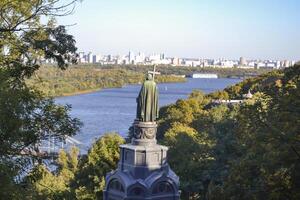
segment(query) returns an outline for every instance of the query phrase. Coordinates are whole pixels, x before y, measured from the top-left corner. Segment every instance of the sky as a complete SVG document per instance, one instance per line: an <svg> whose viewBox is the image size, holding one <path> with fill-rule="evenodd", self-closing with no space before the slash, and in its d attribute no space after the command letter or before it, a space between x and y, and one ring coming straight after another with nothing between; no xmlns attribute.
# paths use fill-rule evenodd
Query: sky
<svg viewBox="0 0 300 200"><path fill-rule="evenodd" d="M129 51L150 53L165 53L166 56L175 57L202 58L214 58L237 59L242 56L248 59L279 59L300 60L300 0L294 0L84 0L77 4L74 14L59 19L57 23L65 25L76 24L67 28L68 32L75 37L79 51L107 54L124 54Z"/></svg>

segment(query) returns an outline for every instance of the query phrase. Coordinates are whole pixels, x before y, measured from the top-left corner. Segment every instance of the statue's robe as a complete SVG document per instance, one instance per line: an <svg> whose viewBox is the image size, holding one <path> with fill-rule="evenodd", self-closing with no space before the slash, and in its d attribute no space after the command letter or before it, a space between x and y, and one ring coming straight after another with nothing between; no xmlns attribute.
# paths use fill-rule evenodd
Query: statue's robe
<svg viewBox="0 0 300 200"><path fill-rule="evenodd" d="M155 122L159 115L158 98L158 91L156 83L152 80L146 80L143 84L138 96L137 101L137 119L143 122Z"/></svg>

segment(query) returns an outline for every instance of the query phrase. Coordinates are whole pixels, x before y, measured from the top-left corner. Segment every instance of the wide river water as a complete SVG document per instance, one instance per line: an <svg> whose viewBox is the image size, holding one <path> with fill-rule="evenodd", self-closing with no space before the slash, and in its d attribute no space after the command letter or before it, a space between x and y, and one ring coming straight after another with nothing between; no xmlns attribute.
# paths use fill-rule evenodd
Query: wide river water
<svg viewBox="0 0 300 200"><path fill-rule="evenodd" d="M96 138L98 138L106 132L117 132L126 137L128 130L134 120L136 112L136 98L138 95L141 85L129 85L119 88L103 89L97 92L64 97L59 97L55 99L58 104L68 104L72 106L71 115L80 119L84 125L79 133L74 138L84 144L83 149L88 149ZM159 103L160 107L169 104L174 103L179 99L185 99L194 90L201 90L206 93L209 93L226 87L232 85L241 81L241 79L234 79L221 78L217 79L187 79L187 82L183 83L168 83L158 84L159 90Z"/></svg>

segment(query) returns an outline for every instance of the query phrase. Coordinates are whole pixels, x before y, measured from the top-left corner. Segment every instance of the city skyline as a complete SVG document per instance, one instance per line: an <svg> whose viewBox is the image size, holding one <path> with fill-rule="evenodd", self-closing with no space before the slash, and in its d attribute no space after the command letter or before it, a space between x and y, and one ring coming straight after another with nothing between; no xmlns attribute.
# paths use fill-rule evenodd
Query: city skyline
<svg viewBox="0 0 300 200"><path fill-rule="evenodd" d="M170 56L179 57L223 58L234 59L242 55L249 59L261 59L300 60L300 42L297 37L300 30L300 13L296 10L300 7L300 2L289 0L283 2L278 0L273 1L267 0L263 1L236 1L232 0L224 1L197 1L193 0L181 1L138 1L134 0L122 1L118 0L104 1L87 0L78 4L73 15L59 19L58 23L67 25L77 23L69 28L69 33L74 35L76 40L79 51L85 51L102 52L106 54L124 54L130 49L136 52L142 51L148 54L155 52L164 52Z"/></svg>
<svg viewBox="0 0 300 200"><path fill-rule="evenodd" d="M295 60L277 60L279 59L272 60L268 59L264 60L253 59L251 60L241 57L238 59L231 59L221 58L217 59L201 58L194 58L174 57L166 56L165 53L160 53L146 54L142 52L136 52L130 51L126 54L120 54L116 55L110 54L102 54L90 52L85 52L81 51L83 52L79 52L78 63L91 63L105 65L122 65L126 64L141 65L165 65L180 66L203 67L211 67L230 68L234 67L243 68L269 68L276 69L293 66L296 62Z"/></svg>
<svg viewBox="0 0 300 200"><path fill-rule="evenodd" d="M187 55L185 56L179 55L173 56L175 55L170 55L165 52L160 52L150 51L148 52L140 50L134 50L130 49L126 51L113 53L106 51L101 51L97 50L93 51L89 49L87 50L82 49L78 49L77 53L87 53L85 54L91 53L94 55L107 55L120 56L128 54L130 52L134 52L132 53L137 54L141 53L144 54L148 56L160 54L164 54L166 56L164 57L172 58L177 57L175 58L192 59L209 59L213 60L214 59L233 60L238 60L242 57L246 59L247 60L261 60L259 61L268 60L282 60L282 61L286 60L298 62L300 61L300 59L291 59L281 58L283 59L275 58L258 58L252 57L250 58L243 55L238 55L234 57L227 57L223 56L219 57L204 57L198 56L195 57Z"/></svg>

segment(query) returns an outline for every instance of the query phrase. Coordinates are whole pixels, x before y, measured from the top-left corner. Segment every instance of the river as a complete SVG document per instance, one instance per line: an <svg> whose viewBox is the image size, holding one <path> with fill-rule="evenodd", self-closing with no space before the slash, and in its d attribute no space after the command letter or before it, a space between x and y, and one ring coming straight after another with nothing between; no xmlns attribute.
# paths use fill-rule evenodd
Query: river
<svg viewBox="0 0 300 200"><path fill-rule="evenodd" d="M110 132L117 132L126 137L128 130L135 117L136 109L136 98L140 89L141 85L128 85L121 88L104 89L97 92L64 97L59 97L55 99L56 102L63 105L68 104L72 106L71 116L81 119L84 125L79 133L74 138L84 144L84 149L88 149L96 138L99 138L103 133ZM187 82L183 83L168 83L158 84L159 90L159 103L160 107L169 104L174 103L179 99L185 99L192 91L197 89L207 93L222 89L230 85L232 85L241 81L241 79L235 79L222 78L218 79L187 79Z"/></svg>

